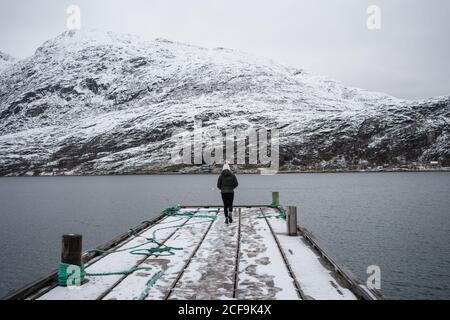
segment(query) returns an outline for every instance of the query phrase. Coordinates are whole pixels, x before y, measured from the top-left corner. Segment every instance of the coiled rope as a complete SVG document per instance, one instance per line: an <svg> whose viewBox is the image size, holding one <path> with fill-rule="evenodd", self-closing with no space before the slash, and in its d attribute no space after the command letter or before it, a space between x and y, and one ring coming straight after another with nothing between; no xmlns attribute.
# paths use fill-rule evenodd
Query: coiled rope
<svg viewBox="0 0 450 320"><path fill-rule="evenodd" d="M84 254L94 252L104 254L111 254L128 251L130 254L141 255L148 257L152 256L157 257L174 255L176 250L183 250L183 248L168 246L161 243L156 240L156 233L161 230L172 228L178 228L185 225L190 225L208 222L210 221L203 221L191 223L183 223L173 226L159 228L154 230L151 237L144 237L137 234L134 230L130 229L130 233L137 237L143 237L146 241L138 245L122 249L109 250L97 249L90 249L85 251ZM85 271L84 265L78 266L60 262L58 269L58 283L60 286L81 285L86 277L121 275L128 275L140 270L152 270L152 267L136 267L124 270L112 272L108 272L90 273ZM197 218L216 219L216 215L202 215L187 211L180 213L181 206L177 205L166 209L161 213L166 216L180 216L180 220L193 217ZM164 273L161 269L147 282L144 290L137 299L144 300L148 295L151 289ZM147 248L140 247L154 243L155 247ZM218 213L219 210L211 210L207 211Z"/></svg>

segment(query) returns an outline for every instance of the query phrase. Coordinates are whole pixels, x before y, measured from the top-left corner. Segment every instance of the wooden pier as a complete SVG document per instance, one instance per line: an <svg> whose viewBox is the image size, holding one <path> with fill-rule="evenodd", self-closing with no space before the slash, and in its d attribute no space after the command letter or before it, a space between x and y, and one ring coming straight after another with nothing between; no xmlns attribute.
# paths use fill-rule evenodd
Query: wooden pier
<svg viewBox="0 0 450 320"><path fill-rule="evenodd" d="M286 209L276 206L242 206L234 208L232 224L225 224L223 209L218 206L184 206L167 211L152 221L148 221L129 232L93 251L83 254L84 266L81 271L85 276L81 285L58 286L58 274L54 273L9 296L10 299L79 300L134 300L192 299L196 300L259 299L277 300L330 299L334 300L363 299L379 299L380 295L353 280L300 228L296 227L295 235L287 229L290 221L286 222Z"/></svg>

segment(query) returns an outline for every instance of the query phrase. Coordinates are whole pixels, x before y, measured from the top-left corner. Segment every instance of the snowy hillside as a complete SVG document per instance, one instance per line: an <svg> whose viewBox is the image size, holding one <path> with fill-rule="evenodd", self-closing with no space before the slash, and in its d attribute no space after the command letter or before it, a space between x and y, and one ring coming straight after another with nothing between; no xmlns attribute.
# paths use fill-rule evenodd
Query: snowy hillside
<svg viewBox="0 0 450 320"><path fill-rule="evenodd" d="M257 127L280 128L280 142L281 164L284 168L318 166L347 168L364 162L371 166L386 165L395 166L407 163L437 161L444 165L450 165L450 96L420 101L404 101L384 94L346 87L335 81L240 52L222 48L208 49L164 40L144 41L134 36L88 31L69 31L41 45L33 56L0 70L0 175L12 175L56 173L86 174L105 173L137 173L174 169L168 161L173 143L172 133L193 127L194 119L202 120L204 127L216 127L220 129Z"/></svg>

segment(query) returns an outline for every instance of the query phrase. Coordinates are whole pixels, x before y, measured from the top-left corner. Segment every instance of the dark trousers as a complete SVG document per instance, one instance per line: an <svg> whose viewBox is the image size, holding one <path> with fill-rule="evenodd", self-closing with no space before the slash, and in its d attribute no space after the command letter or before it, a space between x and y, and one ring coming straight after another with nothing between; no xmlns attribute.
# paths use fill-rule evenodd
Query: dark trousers
<svg viewBox="0 0 450 320"><path fill-rule="evenodd" d="M233 208L234 193L221 193L224 206L224 211L225 217L228 217L228 213L232 214Z"/></svg>

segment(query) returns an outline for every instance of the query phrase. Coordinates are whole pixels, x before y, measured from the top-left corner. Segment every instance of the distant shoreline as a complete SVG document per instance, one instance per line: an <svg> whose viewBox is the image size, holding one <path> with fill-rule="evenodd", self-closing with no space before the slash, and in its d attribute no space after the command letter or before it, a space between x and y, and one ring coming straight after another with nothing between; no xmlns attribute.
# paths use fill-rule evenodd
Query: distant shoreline
<svg viewBox="0 0 450 320"><path fill-rule="evenodd" d="M241 170L237 170L236 173L242 175L264 175L295 174L315 174L332 173L336 174L343 173L412 173L426 173L445 172L450 173L450 167L441 167L443 168L415 170L397 169L367 170L306 170L308 171L300 170L296 170L286 171L288 170L279 171L275 174L266 174L253 171ZM216 175L220 173L220 171L212 172L197 172L157 172L135 173L112 173L80 174L53 174L31 175L18 175L0 176L0 178L25 177L29 178L34 177L93 177L97 176L101 177L106 176L142 176L165 175Z"/></svg>

